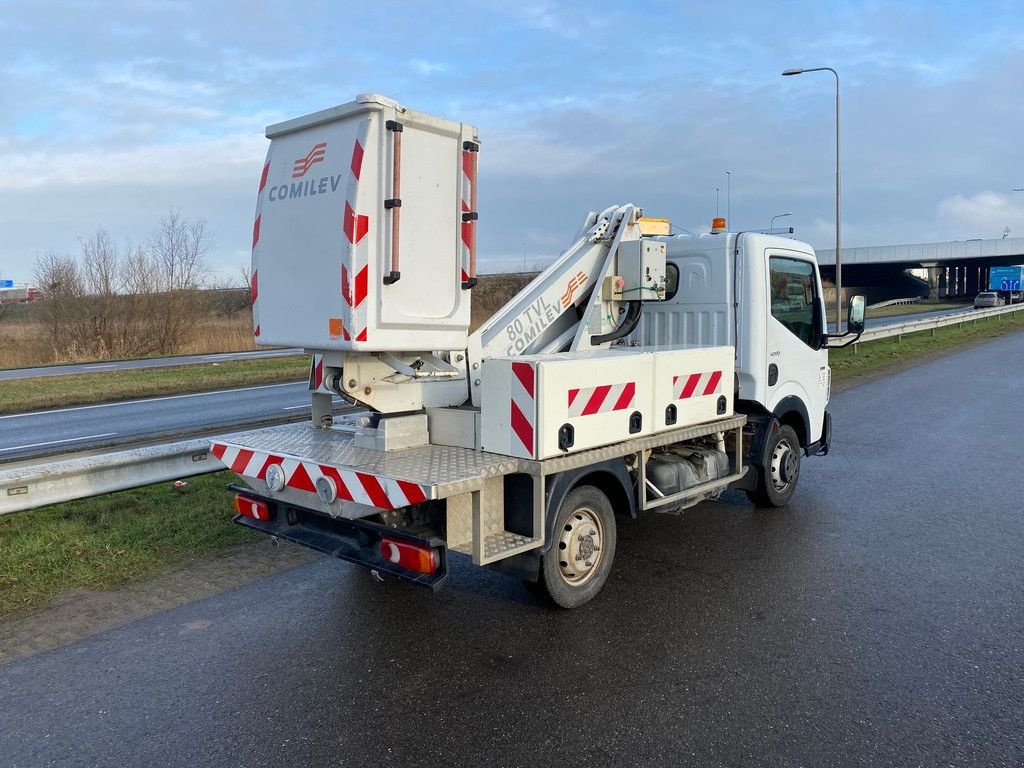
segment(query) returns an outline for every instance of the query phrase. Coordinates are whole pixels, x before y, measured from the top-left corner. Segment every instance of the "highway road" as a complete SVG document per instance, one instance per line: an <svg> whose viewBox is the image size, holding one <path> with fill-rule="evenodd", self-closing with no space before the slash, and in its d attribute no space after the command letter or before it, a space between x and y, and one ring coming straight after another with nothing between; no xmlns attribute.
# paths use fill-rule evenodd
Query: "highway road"
<svg viewBox="0 0 1024 768"><path fill-rule="evenodd" d="M0 463L83 448L118 444L147 438L201 431L209 428L249 423L261 420L308 413L309 399L307 383L303 381L213 392L171 396L96 405L80 406L22 414L0 416Z"/></svg>
<svg viewBox="0 0 1024 768"><path fill-rule="evenodd" d="M839 394L833 400L835 442L830 456L805 460L799 493L785 511L756 511L734 492L678 516L653 515L621 523L614 572L601 596L575 613L547 609L513 580L456 561L450 587L435 595L396 583L380 584L355 567L328 558L0 668L0 756L10 766L417 766L1020 766L1024 759L1024 544L1019 478L1024 452L1015 418L996 418L996 404L1020 401L1020 378L1006 361L1024 358L1024 334L1017 334Z"/></svg>
<svg viewBox="0 0 1024 768"><path fill-rule="evenodd" d="M90 363L0 370L0 381L43 377L143 369L187 365L216 363L237 360L269 358L303 354L301 349L290 348L184 356L151 358L132 360L97 362Z"/></svg>
<svg viewBox="0 0 1024 768"><path fill-rule="evenodd" d="M961 314L968 314L973 310L973 306L966 306L961 309L948 309L930 311L911 314L880 317L868 317L866 321L866 328L870 329L893 325L897 325L908 322L941 316ZM829 332L834 332L835 328L835 324L831 322L828 326Z"/></svg>

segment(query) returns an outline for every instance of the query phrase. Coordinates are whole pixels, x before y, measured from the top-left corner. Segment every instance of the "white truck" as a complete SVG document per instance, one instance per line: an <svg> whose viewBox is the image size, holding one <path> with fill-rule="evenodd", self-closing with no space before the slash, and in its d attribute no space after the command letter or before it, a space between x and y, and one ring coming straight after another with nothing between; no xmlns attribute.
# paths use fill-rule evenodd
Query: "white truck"
<svg viewBox="0 0 1024 768"><path fill-rule="evenodd" d="M828 356L823 299L815 252L806 244L764 232L726 232L720 219L708 236L671 236L663 219L647 219L635 204L617 205L587 216L574 241L559 258L473 334L467 332L476 273L477 161L480 144L474 127L416 112L372 93L345 105L268 127L269 148L260 183L253 235L252 291L257 343L302 347L310 353L311 422L258 429L213 440L211 452L246 483L233 486L238 523L437 590L447 578L450 552L534 583L558 606L575 607L595 597L608 576L616 548L616 518L653 510L679 510L737 487L763 506L786 505L798 483L801 455L827 454L830 440ZM854 340L863 326L863 298L853 299L845 339ZM336 398L356 408L336 409Z"/></svg>
<svg viewBox="0 0 1024 768"><path fill-rule="evenodd" d="M42 293L38 288L30 286L25 283L20 283L16 284L11 281L0 280L0 304L25 304L41 300L42 298Z"/></svg>

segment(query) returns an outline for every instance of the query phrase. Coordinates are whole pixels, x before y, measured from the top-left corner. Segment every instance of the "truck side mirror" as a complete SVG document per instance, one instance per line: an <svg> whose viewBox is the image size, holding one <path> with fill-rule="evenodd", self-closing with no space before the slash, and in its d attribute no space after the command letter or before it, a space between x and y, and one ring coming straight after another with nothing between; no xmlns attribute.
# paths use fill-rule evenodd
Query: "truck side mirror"
<svg viewBox="0 0 1024 768"><path fill-rule="evenodd" d="M857 295L851 298L848 310L847 327L847 332L859 334L863 332L865 323L865 297L862 295Z"/></svg>

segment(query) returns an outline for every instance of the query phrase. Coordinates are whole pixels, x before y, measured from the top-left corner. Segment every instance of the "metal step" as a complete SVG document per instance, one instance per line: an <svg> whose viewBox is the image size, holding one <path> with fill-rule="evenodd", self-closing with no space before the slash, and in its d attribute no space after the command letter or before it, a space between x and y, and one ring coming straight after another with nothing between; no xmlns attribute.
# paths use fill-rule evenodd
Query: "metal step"
<svg viewBox="0 0 1024 768"><path fill-rule="evenodd" d="M501 531L484 536L483 555L482 563L491 562L540 547L543 539L530 537L507 531ZM456 546L450 546L451 550L472 556L472 543L467 541Z"/></svg>

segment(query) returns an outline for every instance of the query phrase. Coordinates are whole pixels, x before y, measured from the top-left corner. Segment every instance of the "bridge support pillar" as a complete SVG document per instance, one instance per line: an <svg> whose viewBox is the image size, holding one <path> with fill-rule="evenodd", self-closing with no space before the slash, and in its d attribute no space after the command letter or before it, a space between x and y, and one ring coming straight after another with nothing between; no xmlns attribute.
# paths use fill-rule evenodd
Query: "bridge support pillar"
<svg viewBox="0 0 1024 768"><path fill-rule="evenodd" d="M938 298L939 294L940 277L943 270L938 267L931 267L927 269L928 297L929 300L935 300Z"/></svg>

